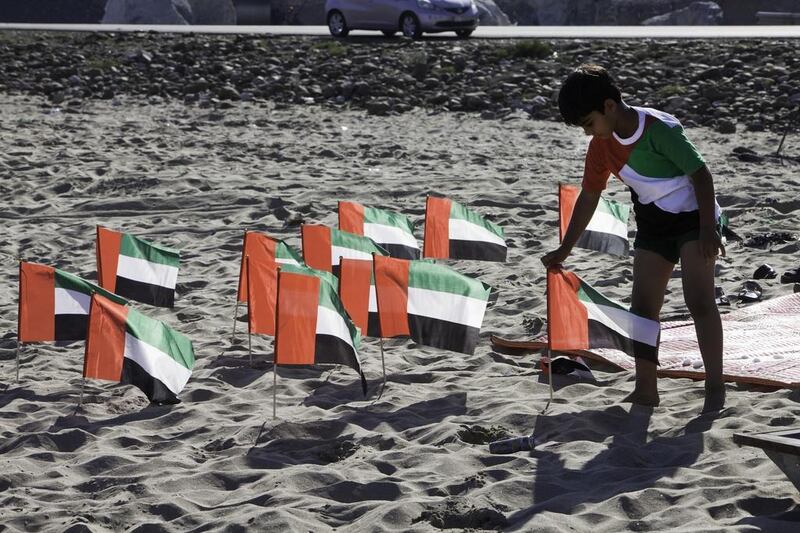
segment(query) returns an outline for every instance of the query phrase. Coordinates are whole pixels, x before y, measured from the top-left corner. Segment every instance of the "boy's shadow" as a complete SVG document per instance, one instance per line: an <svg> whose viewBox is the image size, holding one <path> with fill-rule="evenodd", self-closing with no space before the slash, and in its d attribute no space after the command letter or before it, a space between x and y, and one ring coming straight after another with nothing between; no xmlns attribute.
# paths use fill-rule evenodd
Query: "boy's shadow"
<svg viewBox="0 0 800 533"><path fill-rule="evenodd" d="M711 412L700 415L686 425L682 434L669 437L659 437L647 442L648 428L653 409L633 405L629 412L619 406L613 406L608 409L567 413L552 416L539 415L533 432L539 443L556 442L562 443L583 441L602 443L610 436L612 440L605 449L596 455L577 470L566 468L562 453L536 449L531 454L537 458L533 495L533 504L509 517L509 522L520 525L526 523L542 511L571 514L581 505L606 501L621 494L632 493L652 487L662 478L672 476L678 469L693 465L704 450L703 436L720 412Z"/></svg>

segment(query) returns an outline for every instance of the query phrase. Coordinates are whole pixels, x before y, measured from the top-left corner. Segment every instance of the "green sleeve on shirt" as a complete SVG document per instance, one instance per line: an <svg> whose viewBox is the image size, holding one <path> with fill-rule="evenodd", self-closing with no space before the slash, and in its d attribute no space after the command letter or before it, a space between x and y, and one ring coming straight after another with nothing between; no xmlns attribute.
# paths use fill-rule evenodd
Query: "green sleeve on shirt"
<svg viewBox="0 0 800 533"><path fill-rule="evenodd" d="M684 131L681 126L670 127L662 122L659 122L653 125L652 140L654 149L678 167L681 171L690 176L695 172L705 165L705 161L697 149L686 136Z"/></svg>

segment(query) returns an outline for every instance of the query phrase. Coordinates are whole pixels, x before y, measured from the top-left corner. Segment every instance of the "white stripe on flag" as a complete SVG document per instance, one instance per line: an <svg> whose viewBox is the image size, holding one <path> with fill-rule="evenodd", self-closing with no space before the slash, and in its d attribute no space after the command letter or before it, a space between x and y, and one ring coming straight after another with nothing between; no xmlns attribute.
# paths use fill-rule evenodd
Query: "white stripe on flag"
<svg viewBox="0 0 800 533"><path fill-rule="evenodd" d="M128 358L135 362L145 370L147 374L160 381L171 391L176 395L183 389L190 377L191 371L160 350L142 341L126 332L125 341L124 357Z"/></svg>
<svg viewBox="0 0 800 533"><path fill-rule="evenodd" d="M449 239L454 240L458 240L478 242L489 242L506 247L504 239L496 235L485 228L462 219L455 219L451 218L449 221Z"/></svg>
<svg viewBox="0 0 800 533"><path fill-rule="evenodd" d="M480 329L482 323L487 303L486 301L454 294L426 289L409 287L408 296L407 313L447 321Z"/></svg>
<svg viewBox="0 0 800 533"><path fill-rule="evenodd" d="M660 327L659 322L641 317L629 311L609 306L599 305L581 299L582 304L586 307L589 319L596 320L617 333L627 338L653 346L657 346Z"/></svg>
<svg viewBox="0 0 800 533"><path fill-rule="evenodd" d="M372 257L371 253L361 251L349 248L332 245L332 265L340 265L339 257L350 259L359 259L372 261Z"/></svg>
<svg viewBox="0 0 800 533"><path fill-rule="evenodd" d="M297 266L301 265L295 260L291 258L284 258L276 257L275 259L275 263L282 264L288 264Z"/></svg>
<svg viewBox="0 0 800 533"><path fill-rule="evenodd" d="M595 211L595 212L585 230L615 235L627 240L628 234L627 223L622 221L610 214L605 212Z"/></svg>
<svg viewBox="0 0 800 533"><path fill-rule="evenodd" d="M355 352L349 330L343 318L338 312L323 306L318 306L318 312L316 326L316 334L321 334L334 336L345 342L352 347Z"/></svg>
<svg viewBox="0 0 800 533"><path fill-rule="evenodd" d="M159 286L171 289L175 288L177 279L178 267L150 262L144 259L120 255L117 270L117 276L123 277L130 280Z"/></svg>
<svg viewBox="0 0 800 533"><path fill-rule="evenodd" d="M368 312L378 313L377 302L376 289L374 285L370 285L369 296Z"/></svg>
<svg viewBox="0 0 800 533"><path fill-rule="evenodd" d="M84 293L67 289L56 287L54 296L55 300L54 305L54 314L88 314L90 306L91 296Z"/></svg>
<svg viewBox="0 0 800 533"><path fill-rule="evenodd" d="M398 227L372 223L364 223L364 235L371 238L375 242L380 243L395 244L402 245L417 249L419 246L415 237Z"/></svg>

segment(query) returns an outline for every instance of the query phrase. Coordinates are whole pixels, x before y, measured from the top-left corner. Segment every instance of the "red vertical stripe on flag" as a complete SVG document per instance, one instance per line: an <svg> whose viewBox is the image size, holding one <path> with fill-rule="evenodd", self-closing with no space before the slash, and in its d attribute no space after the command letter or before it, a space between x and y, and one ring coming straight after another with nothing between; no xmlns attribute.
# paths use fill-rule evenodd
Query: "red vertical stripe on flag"
<svg viewBox="0 0 800 533"><path fill-rule="evenodd" d="M375 264L375 278L377 302L381 333L381 337L409 336L410 332L408 321L408 286L410 262L406 260L380 256L373 256Z"/></svg>
<svg viewBox="0 0 800 533"><path fill-rule="evenodd" d="M254 262L251 257L247 257L245 262L247 269L248 316L250 333L269 335L275 335L275 320L277 291L278 269L277 263L259 262Z"/></svg>
<svg viewBox="0 0 800 533"><path fill-rule="evenodd" d="M89 378L93 378L119 382L121 377L124 357L126 328L128 309L98 294L93 294L91 303L85 352L83 376Z"/></svg>
<svg viewBox="0 0 800 533"><path fill-rule="evenodd" d="M426 210L424 230L423 256L429 258L449 258L449 222L451 207L450 199L433 197L428 196L426 203Z"/></svg>
<svg viewBox="0 0 800 533"><path fill-rule="evenodd" d="M55 339L55 273L53 268L37 264L25 262L20 262L18 325L18 342L51 341Z"/></svg>
<svg viewBox="0 0 800 533"><path fill-rule="evenodd" d="M319 299L319 289L320 279L316 277L291 273L278 273L278 297L277 330L275 344L275 363L288 365L315 364L316 325Z"/></svg>
<svg viewBox="0 0 800 533"><path fill-rule="evenodd" d="M563 241L564 236L566 232L573 213L576 201L579 194L579 188L559 183L559 216L560 220L559 231L559 242Z"/></svg>
<svg viewBox="0 0 800 533"><path fill-rule="evenodd" d="M362 334L366 335L368 323L370 283L372 275L372 261L342 258L340 268L339 292L342 303L355 325L361 329Z"/></svg>
<svg viewBox="0 0 800 533"><path fill-rule="evenodd" d="M340 201L338 205L339 229L348 232L359 235L364 235L364 206L358 203Z"/></svg>
<svg viewBox="0 0 800 533"><path fill-rule="evenodd" d="M239 302L243 302L248 300L247 287L247 269L246 258L250 257L250 263L262 263L273 264L275 261L277 242L268 236L257 232L245 232L240 270L238 293L237 297Z"/></svg>
<svg viewBox="0 0 800 533"><path fill-rule="evenodd" d="M116 279L121 243L123 234L97 225L96 253L97 257L97 264L98 282L101 287L111 292L115 292Z"/></svg>
<svg viewBox="0 0 800 533"><path fill-rule="evenodd" d="M330 228L322 225L301 225L302 244L304 261L308 267L329 272L332 272L332 252L331 233Z"/></svg>
<svg viewBox="0 0 800 533"><path fill-rule="evenodd" d="M574 274L558 269L548 269L547 276L547 308L549 349L554 350L572 350L589 348L588 332L588 314L586 308L579 300L577 294L580 287L580 281Z"/></svg>

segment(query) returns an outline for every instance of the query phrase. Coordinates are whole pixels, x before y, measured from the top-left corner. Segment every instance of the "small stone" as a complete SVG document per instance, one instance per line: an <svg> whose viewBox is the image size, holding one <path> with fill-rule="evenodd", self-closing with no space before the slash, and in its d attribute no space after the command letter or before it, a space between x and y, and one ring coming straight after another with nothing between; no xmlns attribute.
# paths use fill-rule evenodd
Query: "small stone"
<svg viewBox="0 0 800 533"><path fill-rule="evenodd" d="M723 134L732 134L736 132L736 126L734 122L730 120L726 119L719 119L716 124L716 132Z"/></svg>

